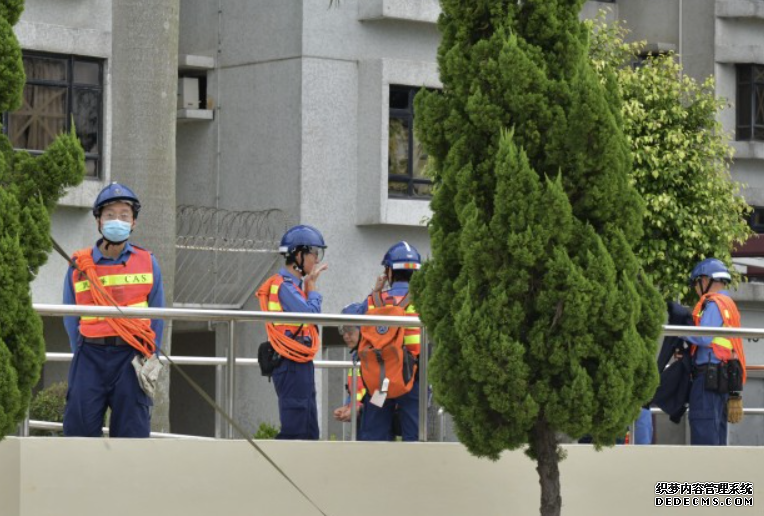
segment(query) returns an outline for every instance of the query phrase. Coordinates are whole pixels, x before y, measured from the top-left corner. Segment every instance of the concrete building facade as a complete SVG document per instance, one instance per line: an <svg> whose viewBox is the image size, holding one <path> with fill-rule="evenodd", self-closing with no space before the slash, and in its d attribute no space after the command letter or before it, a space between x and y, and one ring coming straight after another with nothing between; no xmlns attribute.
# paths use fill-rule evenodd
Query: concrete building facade
<svg viewBox="0 0 764 516"><path fill-rule="evenodd" d="M437 0L343 0L329 9L329 0L180 0L177 69L167 72L179 78L174 185L176 218L158 214L135 234L137 242L156 233L175 236L177 256L161 266L175 272L175 306L259 309L253 294L258 284L277 269L276 240L287 225L300 222L319 227L327 240L329 269L319 281L325 312L339 312L345 304L363 299L381 270L379 263L386 249L397 240L407 240L428 256L426 158L411 133L411 92L420 87L440 88L435 54L440 40L436 22L440 11ZM52 0L30 0L16 31L25 52L94 58L102 65L98 169L66 197L53 218L53 235L69 250L89 245L97 235L88 209L99 189L115 178L113 159L134 143L124 130L115 141L117 90L113 82L122 52L115 52L115 8L108 0L82 0L64 5ZM591 17L601 8L610 8L609 18L626 20L634 39L645 39L654 50L675 50L681 57L685 72L699 80L714 74L718 93L735 103L740 66L764 65L764 2L752 0L621 0L617 2L587 2L581 16ZM253 368L240 368L236 399L237 418L254 433L261 423L278 424L274 388ZM177 376L172 376L169 422L172 432L215 435L215 415ZM732 176L749 184L744 194L752 205L764 207L764 129L734 143L737 153ZM224 356L229 330L221 324L174 323L171 332L174 355ZM341 374L324 372L318 376L322 439L339 438L348 430L332 421L331 410L341 402ZM53 256L33 286L35 303L59 303L65 262ZM764 327L761 286L751 282L738 291L745 326ZM259 324L237 324L239 355L253 358L266 333ZM759 419L751 417L732 431L731 441L758 445L764 438ZM195 366L190 373L222 402L223 372ZM68 348L60 319L45 320L49 351ZM345 354L335 329L324 328L324 358L342 358ZM658 425L660 442L684 442L684 430ZM745 392L748 406L764 406L764 388L755 383ZM51 364L45 367L45 384L65 377L66 366ZM725 130L734 132L739 123L733 108L721 114ZM764 353L748 342L749 362L764 363ZM185 243L207 241L206 252Z"/></svg>

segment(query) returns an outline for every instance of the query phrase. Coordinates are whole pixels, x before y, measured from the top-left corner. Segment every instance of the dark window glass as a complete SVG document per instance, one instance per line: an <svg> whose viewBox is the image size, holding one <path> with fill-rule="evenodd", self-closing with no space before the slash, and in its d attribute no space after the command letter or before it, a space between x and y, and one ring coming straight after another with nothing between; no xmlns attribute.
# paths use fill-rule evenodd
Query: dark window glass
<svg viewBox="0 0 764 516"><path fill-rule="evenodd" d="M97 86L101 85L100 80L101 70L100 63L91 61L74 61L74 83Z"/></svg>
<svg viewBox="0 0 764 516"><path fill-rule="evenodd" d="M737 66L736 113L736 140L757 140L764 141L764 65L745 64Z"/></svg>
<svg viewBox="0 0 764 516"><path fill-rule="evenodd" d="M390 86L389 119L388 150L388 193L389 197L430 198L432 194L432 182L426 171L428 157L422 145L416 137L413 129L414 117L413 100L419 88L404 86Z"/></svg>
<svg viewBox="0 0 764 516"><path fill-rule="evenodd" d="M750 227L758 234L764 233L764 207L753 207L753 211L750 216L749 223Z"/></svg>
<svg viewBox="0 0 764 516"><path fill-rule="evenodd" d="M58 134L70 130L73 118L77 134L85 152L87 176L98 177L100 173L103 80L102 61L71 56L60 56L30 53L25 53L23 59L26 78L22 106L16 111L6 114L5 130L14 148L26 150L33 154L39 154L49 146Z"/></svg>

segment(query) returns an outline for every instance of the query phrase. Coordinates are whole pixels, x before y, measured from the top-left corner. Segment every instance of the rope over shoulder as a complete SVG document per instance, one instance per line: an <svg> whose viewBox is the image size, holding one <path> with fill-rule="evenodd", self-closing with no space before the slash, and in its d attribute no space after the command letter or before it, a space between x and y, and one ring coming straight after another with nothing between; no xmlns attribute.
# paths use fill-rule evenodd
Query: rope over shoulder
<svg viewBox="0 0 764 516"><path fill-rule="evenodd" d="M148 321L135 319L113 318L107 318L106 321L125 342L148 358L156 352L156 336ZM107 290L103 288L99 279L90 249L84 249L74 253L73 258L78 270L83 273L94 287L92 293L94 303L99 306L119 306Z"/></svg>

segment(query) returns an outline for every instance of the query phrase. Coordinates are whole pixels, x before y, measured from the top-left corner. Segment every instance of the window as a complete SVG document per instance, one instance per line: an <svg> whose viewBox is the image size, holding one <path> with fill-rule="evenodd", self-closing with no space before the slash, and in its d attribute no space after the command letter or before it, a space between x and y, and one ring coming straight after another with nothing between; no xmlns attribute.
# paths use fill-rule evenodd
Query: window
<svg viewBox="0 0 764 516"><path fill-rule="evenodd" d="M33 154L41 154L52 142L56 136L70 129L73 117L77 135L85 152L87 177L99 177L101 165L101 139L103 72L103 61L73 56L63 56L46 54L24 53L23 60L26 77L22 106L16 111L6 114L5 129L14 148L26 150Z"/></svg>
<svg viewBox="0 0 764 516"><path fill-rule="evenodd" d="M414 121L413 100L419 88L391 85L389 103L388 165L388 197L425 198L430 198L432 191L432 182L426 175L426 169L428 157L419 141L415 137L413 127Z"/></svg>
<svg viewBox="0 0 764 516"><path fill-rule="evenodd" d="M753 231L759 234L764 233L764 207L757 207L753 206L753 211L749 217L749 225Z"/></svg>
<svg viewBox="0 0 764 516"><path fill-rule="evenodd" d="M745 64L747 65L737 65L737 89L736 112L736 140L764 140L764 65Z"/></svg>

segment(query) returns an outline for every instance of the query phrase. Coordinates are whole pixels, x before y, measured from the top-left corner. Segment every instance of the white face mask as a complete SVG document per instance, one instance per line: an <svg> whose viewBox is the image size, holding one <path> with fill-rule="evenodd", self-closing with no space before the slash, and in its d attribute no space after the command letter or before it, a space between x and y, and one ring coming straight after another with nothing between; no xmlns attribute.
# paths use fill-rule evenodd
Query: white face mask
<svg viewBox="0 0 764 516"><path fill-rule="evenodd" d="M101 231L105 239L113 243L122 243L128 239L132 229L132 224L130 223L118 220L110 220L103 223L102 226Z"/></svg>

